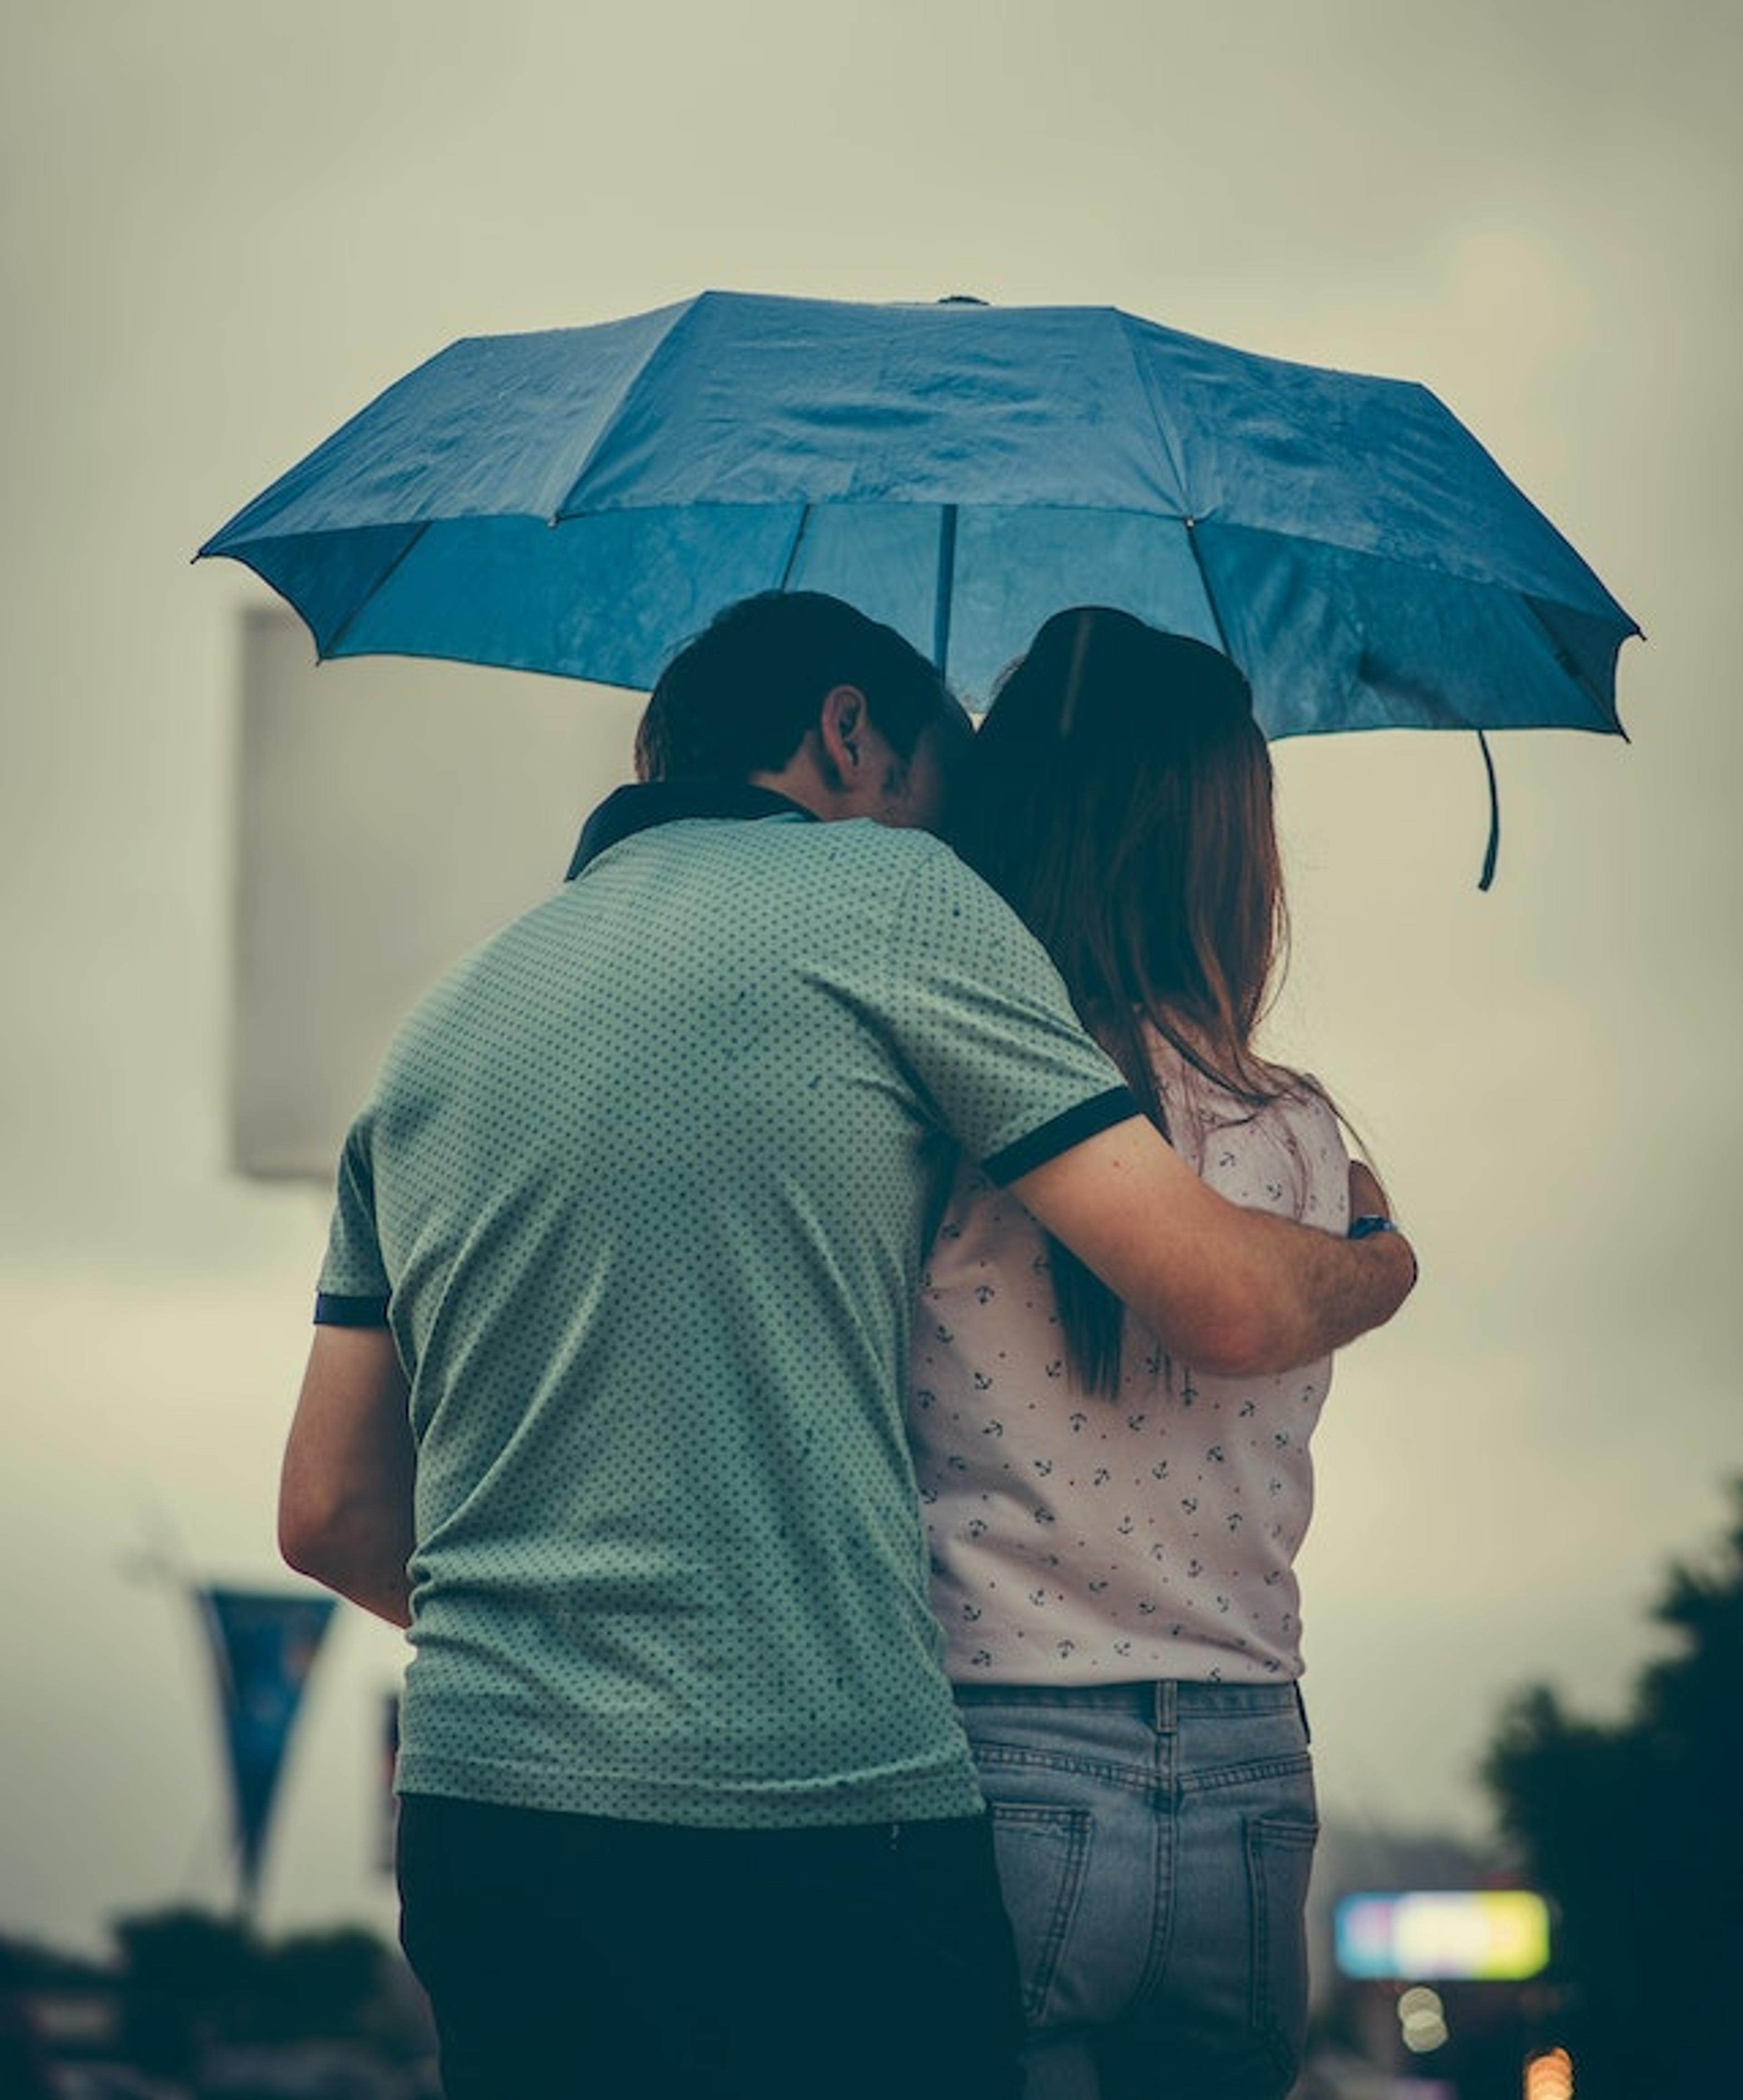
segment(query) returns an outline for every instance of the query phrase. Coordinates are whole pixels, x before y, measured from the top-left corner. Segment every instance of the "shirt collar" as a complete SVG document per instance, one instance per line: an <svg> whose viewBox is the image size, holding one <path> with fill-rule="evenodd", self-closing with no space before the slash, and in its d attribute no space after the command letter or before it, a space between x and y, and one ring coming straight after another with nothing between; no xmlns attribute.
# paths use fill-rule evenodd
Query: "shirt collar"
<svg viewBox="0 0 1743 2100"><path fill-rule="evenodd" d="M666 823L699 818L747 820L773 816L797 816L807 821L818 821L814 813L779 792L744 782L709 777L631 784L618 788L592 813L584 827L565 877L571 880L604 851L638 832Z"/></svg>

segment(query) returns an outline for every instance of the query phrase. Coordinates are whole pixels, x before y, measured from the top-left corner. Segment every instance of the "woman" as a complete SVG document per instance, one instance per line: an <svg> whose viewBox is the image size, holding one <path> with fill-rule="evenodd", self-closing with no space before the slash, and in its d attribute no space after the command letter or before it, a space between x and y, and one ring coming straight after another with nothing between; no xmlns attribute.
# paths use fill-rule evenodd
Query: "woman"
<svg viewBox="0 0 1743 2100"><path fill-rule="evenodd" d="M995 1820L1002 1878L1024 1969L1030 2100L1281 2097L1296 2075L1307 2010L1304 1908L1317 1829L1292 1564L1310 1513L1309 1439L1328 1387L1330 1360L1242 1382L1200 1374L1124 1316L1113 1295L984 1177L964 1175L933 1246L920 1309L909 1416L951 1671ZM1218 652L1106 609L1079 608L1051 619L999 690L972 759L957 844L1049 947L1082 1017L1180 1152L1230 1199L1344 1232L1352 1176L1335 1113L1313 1081L1262 1061L1251 1047L1282 942L1284 918L1268 752L1240 673Z"/></svg>

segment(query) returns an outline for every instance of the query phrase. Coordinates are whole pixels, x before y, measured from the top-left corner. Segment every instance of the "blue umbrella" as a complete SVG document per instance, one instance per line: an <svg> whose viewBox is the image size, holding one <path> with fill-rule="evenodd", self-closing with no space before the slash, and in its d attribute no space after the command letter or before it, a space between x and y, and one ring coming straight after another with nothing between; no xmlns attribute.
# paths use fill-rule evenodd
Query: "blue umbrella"
<svg viewBox="0 0 1743 2100"><path fill-rule="evenodd" d="M1246 672L1269 735L1367 727L1573 727L1616 734L1615 659L1635 625L1578 554L1427 390L1243 354L1107 308L858 304L719 293L599 326L460 341L396 383L247 506L199 550L245 561L298 610L323 656L387 652L504 664L638 688L724 604L763 589L819 589L847 598L924 649L972 702L1049 613L1072 602L1105 603L1224 648Z"/></svg>

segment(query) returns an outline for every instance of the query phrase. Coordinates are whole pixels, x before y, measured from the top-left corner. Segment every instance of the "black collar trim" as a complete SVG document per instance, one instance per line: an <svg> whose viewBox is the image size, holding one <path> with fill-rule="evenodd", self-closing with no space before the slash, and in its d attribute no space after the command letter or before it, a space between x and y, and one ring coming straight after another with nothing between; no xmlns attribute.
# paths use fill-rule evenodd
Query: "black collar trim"
<svg viewBox="0 0 1743 2100"><path fill-rule="evenodd" d="M592 813L584 827L565 877L571 880L604 851L639 832L669 822L701 818L746 820L779 815L818 821L814 812L777 792L747 783L712 779L693 779L633 784L618 788Z"/></svg>

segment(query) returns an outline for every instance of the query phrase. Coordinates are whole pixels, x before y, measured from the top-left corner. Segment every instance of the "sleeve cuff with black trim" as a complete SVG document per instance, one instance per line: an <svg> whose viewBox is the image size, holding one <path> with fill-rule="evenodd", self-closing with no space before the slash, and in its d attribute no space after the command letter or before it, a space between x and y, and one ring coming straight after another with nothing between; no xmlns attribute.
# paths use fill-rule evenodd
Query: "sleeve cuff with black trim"
<svg viewBox="0 0 1743 2100"><path fill-rule="evenodd" d="M313 1321L317 1325L355 1328L382 1327L387 1326L388 1299L385 1295L360 1296L317 1292Z"/></svg>
<svg viewBox="0 0 1743 2100"><path fill-rule="evenodd" d="M982 1162L991 1180L1004 1186L1104 1131L1143 1113L1131 1090L1119 1086L1079 1104Z"/></svg>

